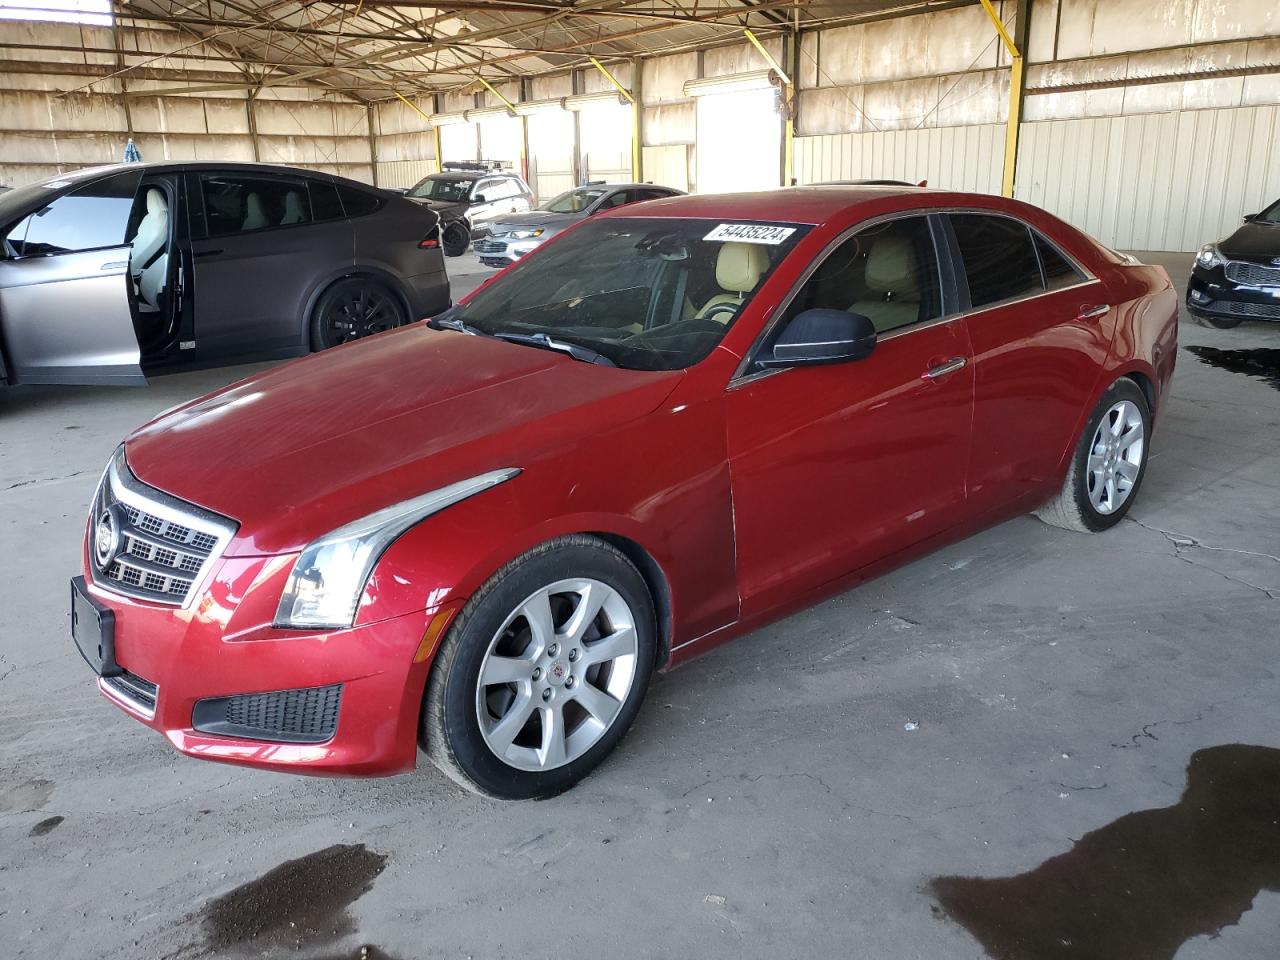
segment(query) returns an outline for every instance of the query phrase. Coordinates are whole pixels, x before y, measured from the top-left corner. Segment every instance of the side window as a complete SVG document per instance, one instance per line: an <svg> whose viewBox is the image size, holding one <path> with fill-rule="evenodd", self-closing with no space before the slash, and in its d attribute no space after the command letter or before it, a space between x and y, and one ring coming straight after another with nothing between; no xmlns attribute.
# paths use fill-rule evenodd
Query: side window
<svg viewBox="0 0 1280 960"><path fill-rule="evenodd" d="M1029 227L1014 219L974 214L951 214L951 220L968 280L972 307L977 308L1024 296L1044 292L1039 263Z"/></svg>
<svg viewBox="0 0 1280 960"><path fill-rule="evenodd" d="M345 213L347 217L358 217L367 215L376 211L380 207L382 202L380 198L368 192L339 184L338 190Z"/></svg>
<svg viewBox="0 0 1280 960"><path fill-rule="evenodd" d="M618 191L605 199L600 207L602 210L621 206L633 202L632 191Z"/></svg>
<svg viewBox="0 0 1280 960"><path fill-rule="evenodd" d="M927 217L909 217L892 220L864 229L845 241L826 257L806 282L788 308L786 320L806 310L818 308L843 310L864 315L871 319L877 331L883 333L942 316L942 304L938 260Z"/></svg>
<svg viewBox="0 0 1280 960"><path fill-rule="evenodd" d="M630 191L631 197L628 202L641 202L669 197L671 194L666 191L654 189L637 189L639 190Z"/></svg>
<svg viewBox="0 0 1280 960"><path fill-rule="evenodd" d="M311 222L312 214L308 190L305 181L282 178L211 174L201 174L200 181L209 236L224 236L283 226L294 226Z"/></svg>
<svg viewBox="0 0 1280 960"><path fill-rule="evenodd" d="M17 256L33 256L54 255L123 246L137 188L141 178L141 170L116 175L82 187L60 197L21 221L9 232L8 239Z"/></svg>
<svg viewBox="0 0 1280 960"><path fill-rule="evenodd" d="M517 196L521 193L518 183L510 177L497 182L494 192L494 198L499 199L509 199Z"/></svg>
<svg viewBox="0 0 1280 960"><path fill-rule="evenodd" d="M1033 230L1035 245L1039 255L1046 289L1054 290L1081 282L1085 277L1055 246L1042 235Z"/></svg>
<svg viewBox="0 0 1280 960"><path fill-rule="evenodd" d="M483 196L486 202L491 202L497 199L498 188L500 181L492 179L478 181L472 190L471 197L473 201L479 196Z"/></svg>
<svg viewBox="0 0 1280 960"><path fill-rule="evenodd" d="M340 219L344 218L344 213L337 189L332 183L314 180L310 180L307 185L310 195L313 217L316 222Z"/></svg>

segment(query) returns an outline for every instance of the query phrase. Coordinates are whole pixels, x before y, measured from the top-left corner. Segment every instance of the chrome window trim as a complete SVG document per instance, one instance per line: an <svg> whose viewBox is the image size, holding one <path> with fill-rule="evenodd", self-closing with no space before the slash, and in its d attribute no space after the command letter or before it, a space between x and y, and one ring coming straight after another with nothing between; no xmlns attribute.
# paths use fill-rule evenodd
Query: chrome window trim
<svg viewBox="0 0 1280 960"><path fill-rule="evenodd" d="M108 682L111 678L98 677L98 688L105 696L138 714L149 721L155 718L156 708L149 707L129 695L126 691L115 685ZM158 709L159 691L160 687L156 686L155 702Z"/></svg>
<svg viewBox="0 0 1280 960"><path fill-rule="evenodd" d="M885 222L908 217L961 214L998 217L1011 220L1025 227L1032 235L1041 237L1080 272L1084 279L1077 283L984 305L905 326L877 337L877 343L887 341L961 319L965 319L992 310L1100 283L1100 279L1077 259L1040 230L1018 217L1005 212L972 207L942 207L916 208L882 215L862 221L842 232L816 256L771 316L737 367L726 388L730 390L794 368L768 368L756 371L749 370L758 349L771 333L794 299L820 265L845 241L862 230ZM935 249L938 256L939 280L941 289L941 261L944 251L937 250L935 241Z"/></svg>
<svg viewBox="0 0 1280 960"><path fill-rule="evenodd" d="M210 573L238 528L238 523L142 483L129 471L123 444L113 455L95 492L90 520L91 526L96 518L96 509L106 488L116 500L165 520L215 537L215 542L199 569L191 575L191 585L178 603L144 591L134 591L121 582L110 579L98 567L91 545L89 560L94 575L94 584L107 592L186 610L193 605ZM182 545L174 543L172 549L183 554Z"/></svg>

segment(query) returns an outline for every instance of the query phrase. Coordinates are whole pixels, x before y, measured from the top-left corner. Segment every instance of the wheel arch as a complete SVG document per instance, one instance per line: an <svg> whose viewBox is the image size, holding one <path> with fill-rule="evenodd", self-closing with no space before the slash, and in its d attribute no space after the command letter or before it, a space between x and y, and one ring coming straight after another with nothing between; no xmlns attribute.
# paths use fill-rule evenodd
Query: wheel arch
<svg viewBox="0 0 1280 960"><path fill-rule="evenodd" d="M413 319L413 308L403 283L399 277L385 269L371 264L357 263L327 274L315 284L307 299L302 315L301 338L310 349L315 350L312 335L312 328L316 309L323 296L337 284L347 279L364 278L376 281L389 289L396 298L409 321Z"/></svg>
<svg viewBox="0 0 1280 960"><path fill-rule="evenodd" d="M658 636L656 666L660 670L670 663L673 631L673 613L670 584L662 567L649 551L638 542L622 535L596 531L585 531L584 535L599 539L622 552L639 570L650 593L657 619Z"/></svg>

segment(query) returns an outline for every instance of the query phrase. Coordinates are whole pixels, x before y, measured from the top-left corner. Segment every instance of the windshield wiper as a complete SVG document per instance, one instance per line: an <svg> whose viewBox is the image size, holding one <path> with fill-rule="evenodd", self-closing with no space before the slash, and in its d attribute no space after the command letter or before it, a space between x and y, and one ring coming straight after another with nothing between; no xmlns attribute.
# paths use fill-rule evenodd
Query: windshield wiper
<svg viewBox="0 0 1280 960"><path fill-rule="evenodd" d="M442 314L427 321L427 326L435 330L450 330L474 336L491 336L479 329L466 323L460 319Z"/></svg>
<svg viewBox="0 0 1280 960"><path fill-rule="evenodd" d="M573 342L555 339L543 332L528 334L498 332L491 335L498 339L564 353L577 360L610 367L616 367L614 361L590 347Z"/></svg>

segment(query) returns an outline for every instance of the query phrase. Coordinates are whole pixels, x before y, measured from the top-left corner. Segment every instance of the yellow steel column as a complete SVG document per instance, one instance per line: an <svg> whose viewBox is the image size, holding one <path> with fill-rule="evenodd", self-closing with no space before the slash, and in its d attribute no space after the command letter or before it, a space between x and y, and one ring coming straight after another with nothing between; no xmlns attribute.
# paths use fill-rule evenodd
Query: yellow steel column
<svg viewBox="0 0 1280 960"><path fill-rule="evenodd" d="M1002 192L1005 197L1014 196L1019 137L1022 114L1024 63L1022 54L1007 31L990 0L981 0L983 7L996 29L1011 57L1010 88L1010 97L1006 131ZM1026 9L1025 4L1019 4L1019 11Z"/></svg>
<svg viewBox="0 0 1280 960"><path fill-rule="evenodd" d="M744 35L761 54L769 66L778 76L783 84L783 96L784 102L783 157L782 186L790 186L794 178L794 106L795 90L793 80L751 30L744 27Z"/></svg>

